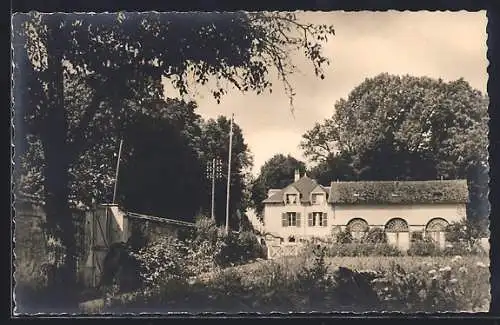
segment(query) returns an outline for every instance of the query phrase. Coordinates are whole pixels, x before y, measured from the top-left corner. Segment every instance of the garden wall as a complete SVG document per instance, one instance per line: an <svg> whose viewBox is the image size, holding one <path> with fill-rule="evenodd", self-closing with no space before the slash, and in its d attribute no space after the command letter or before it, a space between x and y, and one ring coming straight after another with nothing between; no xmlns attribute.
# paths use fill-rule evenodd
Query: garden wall
<svg viewBox="0 0 500 325"><path fill-rule="evenodd" d="M14 277L17 285L22 286L37 287L42 279L43 265L49 260L44 232L42 227L46 219L42 201L24 197L16 198L14 206L15 211L14 220L14 260L15 272ZM77 239L78 251L81 256L84 252L83 231L82 227L85 213L86 212L74 209L73 216L78 230Z"/></svg>

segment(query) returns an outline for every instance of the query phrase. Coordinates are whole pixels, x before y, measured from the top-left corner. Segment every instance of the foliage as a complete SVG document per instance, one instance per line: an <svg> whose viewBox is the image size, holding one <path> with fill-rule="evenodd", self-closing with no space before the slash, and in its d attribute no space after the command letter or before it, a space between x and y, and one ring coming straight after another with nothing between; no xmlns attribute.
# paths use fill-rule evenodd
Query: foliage
<svg viewBox="0 0 500 325"><path fill-rule="evenodd" d="M268 68L275 68L291 101L294 93L288 78L293 71L290 59L293 50L305 50L305 56L312 62L316 75L323 78L322 67L329 62L322 54L322 43L334 32L331 26L300 23L294 13L208 13L174 14L152 13L76 14L69 16L63 13L49 14L33 12L14 15L12 20L13 68L13 87L17 145L22 151L25 135L35 135L40 140L44 161L42 171L43 187L49 232L60 239L66 252L63 261L64 266L57 275L66 285L60 288L62 294L76 283L75 229L68 217L72 183L71 169L84 153L100 142L103 137L120 126L121 122L128 120L129 103L142 103L152 98L160 98L162 90L161 78L166 75L183 96L188 92L188 80L194 79L195 83L206 84L211 77L225 81L243 91L261 92L272 89ZM90 87L81 89L76 107L72 108L64 100L65 80L76 78L84 82ZM211 94L219 101L226 88L217 83ZM104 185L111 180L103 175L101 181Z"/></svg>
<svg viewBox="0 0 500 325"><path fill-rule="evenodd" d="M352 90L347 98L339 100L335 105L332 117L316 125L305 133L301 145L305 155L319 165L314 170L315 177L324 185L336 179L344 181L357 180L433 180L443 177L447 179L468 178L469 201L467 208L468 218L476 220L486 220L489 212L488 191L487 138L487 108L488 98L473 88L463 79L447 82L426 77L400 76L383 73L366 80ZM461 189L457 196L462 197Z"/></svg>
<svg viewBox="0 0 500 325"><path fill-rule="evenodd" d="M458 222L453 222L448 225L446 231L446 241L453 243L463 242L467 244L471 248L475 246L480 237L480 232L478 228L472 222L465 219Z"/></svg>
<svg viewBox="0 0 500 325"><path fill-rule="evenodd" d="M448 265L435 265L417 266L409 269L393 262L383 277L374 281L379 295L383 298L385 310L403 312L465 311L476 311L487 307L489 299L489 287L485 279L489 278L487 267L481 263L471 265L466 263L460 256L449 261Z"/></svg>
<svg viewBox="0 0 500 325"><path fill-rule="evenodd" d="M330 202L351 204L360 203L433 203L466 202L468 197L467 186L466 181L456 180L444 180L442 181L427 181L423 182L413 181L400 182L386 181L382 181L372 182L368 181L352 182L333 182L332 185Z"/></svg>
<svg viewBox="0 0 500 325"><path fill-rule="evenodd" d="M371 243L355 243L351 242L347 243L340 243L336 242L338 243L333 243L327 246L327 254L329 257L354 256L401 256L402 252L396 247L392 245L384 243L373 244Z"/></svg>
<svg viewBox="0 0 500 325"><path fill-rule="evenodd" d="M144 280L145 285L149 287L156 287L163 281L170 278L181 277L186 276L186 264L185 253L188 248L182 243L173 238L167 237L160 237L154 242L143 248L136 254L136 258L141 262L142 269L141 274Z"/></svg>
<svg viewBox="0 0 500 325"><path fill-rule="evenodd" d="M390 257L370 257L326 258L320 249L311 259L295 258L251 264L218 272L206 282L177 280L165 284L158 299L162 301L157 308L162 308L166 311L223 311L227 312L256 311L262 312L295 310L300 311L395 311L402 312L437 311L441 312L484 311L488 308L490 298L488 264L482 263L484 259L473 256L463 257L414 257L410 256ZM151 308L151 302L145 302L142 307ZM129 306L134 306L134 302L123 302ZM199 306L196 310L191 309L193 305Z"/></svg>
<svg viewBox="0 0 500 325"><path fill-rule="evenodd" d="M261 168L258 176L252 184L252 201L256 211L260 215L262 214L264 206L262 202L267 196L267 191L270 189L281 189L294 182L295 171L298 170L302 175L305 171L305 163L296 159L289 155L286 156L282 154L276 154L264 163Z"/></svg>
<svg viewBox="0 0 500 325"><path fill-rule="evenodd" d="M252 260L256 258L264 258L264 250L255 234L253 232L245 231L239 234L238 243L239 247L241 247L241 260L246 261Z"/></svg>
<svg viewBox="0 0 500 325"><path fill-rule="evenodd" d="M410 240L411 243L421 241L424 239L423 232L421 231L414 231L410 233L412 234L411 235Z"/></svg>
<svg viewBox="0 0 500 325"><path fill-rule="evenodd" d="M200 144L202 120L195 111L196 105L191 102L187 103L175 100L168 99L164 101L158 100L155 106L149 105L142 108L146 112L134 114L134 119L127 124L122 133L123 144L118 187L118 202L122 204L125 209L146 214L193 221L194 216L205 201L206 191L206 185L203 162L200 158L201 152ZM181 204L188 198L191 204Z"/></svg>
<svg viewBox="0 0 500 325"><path fill-rule="evenodd" d="M387 237L385 231L381 228L375 227L371 227L366 233L362 241L366 243L377 244L383 244L387 243Z"/></svg>
<svg viewBox="0 0 500 325"><path fill-rule="evenodd" d="M441 254L441 250L437 244L432 240L428 238L423 238L421 239L415 240L411 242L410 248L408 249L407 254L411 256L438 256Z"/></svg>
<svg viewBox="0 0 500 325"><path fill-rule="evenodd" d="M202 137L200 143L200 150L202 153L202 161L207 162L211 162L213 158L221 159L222 163L222 178L215 183L215 214L216 220L219 225L225 224L225 206L224 201L220 198L225 198L227 187L227 173L228 169L227 162L229 143L230 120L224 116L220 116L216 119L210 119L204 122L202 126ZM230 208L230 214L229 225L231 229L238 229L239 223L237 212L239 210L245 211L247 203L245 198L246 178L246 172L252 167L252 158L247 144L245 141L242 130L237 123L233 123L232 157L231 163ZM210 204L209 195L205 195L206 202L204 211L209 211ZM211 193L208 186L205 193Z"/></svg>
<svg viewBox="0 0 500 325"><path fill-rule="evenodd" d="M353 237L351 233L348 229L346 229L341 231L336 234L336 243L341 244L345 244L352 243L353 241Z"/></svg>
<svg viewBox="0 0 500 325"><path fill-rule="evenodd" d="M330 186L331 182L336 180L349 181L353 181L358 180L358 176L352 166L353 162L352 158L349 153L342 152L334 155L328 155L325 159L320 161L314 166L310 169L308 173L311 177L315 179L322 185L326 186Z"/></svg>

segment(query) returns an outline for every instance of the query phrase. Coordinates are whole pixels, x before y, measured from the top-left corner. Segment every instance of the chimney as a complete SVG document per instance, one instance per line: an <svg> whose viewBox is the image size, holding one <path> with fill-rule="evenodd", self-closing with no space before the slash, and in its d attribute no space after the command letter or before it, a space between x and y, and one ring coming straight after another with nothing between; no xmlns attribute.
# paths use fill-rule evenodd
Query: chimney
<svg viewBox="0 0 500 325"><path fill-rule="evenodd" d="M295 170L294 182L298 181L300 178L300 173L298 169Z"/></svg>

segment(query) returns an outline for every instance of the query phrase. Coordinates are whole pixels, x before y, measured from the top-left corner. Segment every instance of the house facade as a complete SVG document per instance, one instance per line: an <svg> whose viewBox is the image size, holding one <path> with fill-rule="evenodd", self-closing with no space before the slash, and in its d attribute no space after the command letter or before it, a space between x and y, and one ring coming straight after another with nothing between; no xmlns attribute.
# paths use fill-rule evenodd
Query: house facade
<svg viewBox="0 0 500 325"><path fill-rule="evenodd" d="M283 242L294 242L304 239L327 237L336 231L347 230L356 238L361 238L369 228L376 227L384 229L389 242L405 250L409 248L411 233L417 231L432 238L442 246L446 243L444 233L447 224L466 218L466 204L468 200L467 180L411 181L333 182L328 186L323 186L307 176L302 177L296 172L294 182L283 189L270 189L264 202L264 225L266 233L283 238Z"/></svg>

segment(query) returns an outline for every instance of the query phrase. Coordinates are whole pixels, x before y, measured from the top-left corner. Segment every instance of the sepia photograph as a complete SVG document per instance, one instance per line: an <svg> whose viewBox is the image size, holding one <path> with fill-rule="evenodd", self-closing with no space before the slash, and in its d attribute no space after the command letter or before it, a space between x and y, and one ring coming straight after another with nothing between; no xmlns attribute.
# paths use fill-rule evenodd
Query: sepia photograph
<svg viewBox="0 0 500 325"><path fill-rule="evenodd" d="M397 312L402 313L487 312L490 308L488 117L486 11L383 11L206 12L16 13L11 16L13 165L12 172L13 238L12 315L77 314L127 314L280 313Z"/></svg>

